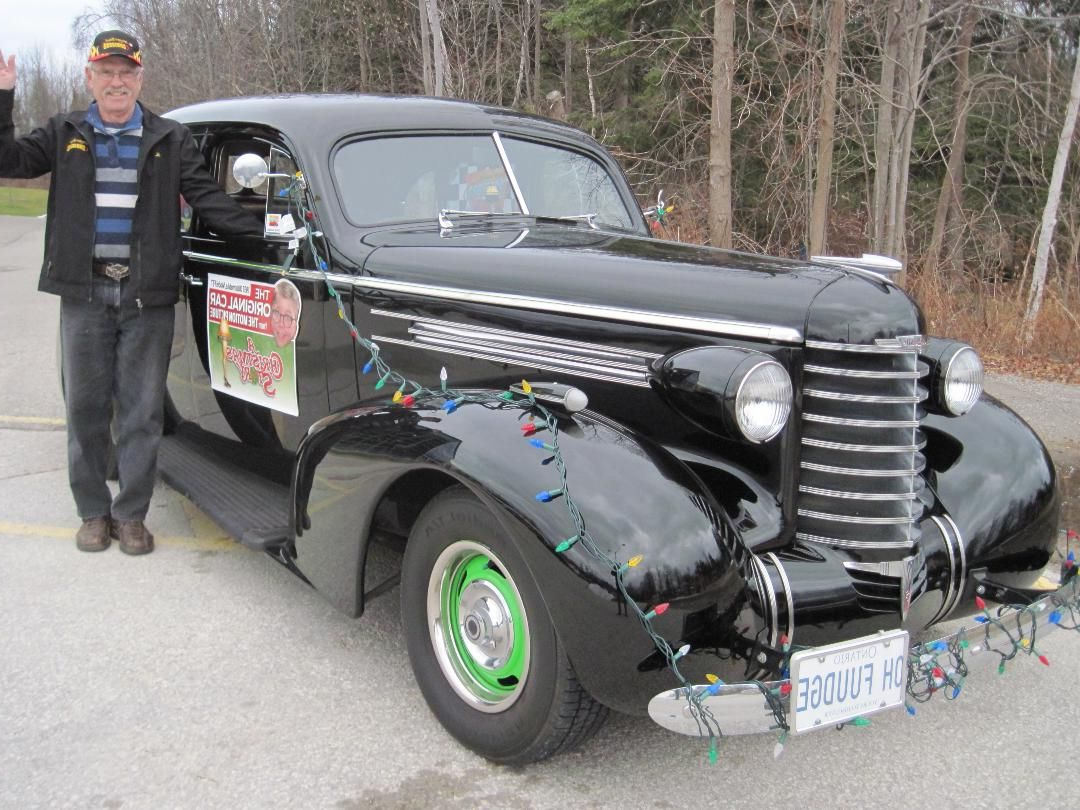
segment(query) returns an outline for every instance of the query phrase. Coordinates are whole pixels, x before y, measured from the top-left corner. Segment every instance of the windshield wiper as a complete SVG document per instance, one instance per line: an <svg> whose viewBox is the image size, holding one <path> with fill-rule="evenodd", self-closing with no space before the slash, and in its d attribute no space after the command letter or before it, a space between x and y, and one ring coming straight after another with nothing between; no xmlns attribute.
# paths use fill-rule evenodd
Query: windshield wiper
<svg viewBox="0 0 1080 810"><path fill-rule="evenodd" d="M584 222L592 229L597 230L599 228L596 222L597 213L584 213L586 214L555 216L556 215L538 215L536 219L541 219L554 221L579 222Z"/></svg>

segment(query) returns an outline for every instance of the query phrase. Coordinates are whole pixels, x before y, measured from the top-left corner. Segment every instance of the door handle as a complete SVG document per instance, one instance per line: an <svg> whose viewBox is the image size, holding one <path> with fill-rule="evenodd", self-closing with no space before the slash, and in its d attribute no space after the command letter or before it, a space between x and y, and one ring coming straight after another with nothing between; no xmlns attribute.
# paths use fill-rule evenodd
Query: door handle
<svg viewBox="0 0 1080 810"><path fill-rule="evenodd" d="M204 286L204 282L198 277L190 274L180 273L180 278L190 286L195 287Z"/></svg>

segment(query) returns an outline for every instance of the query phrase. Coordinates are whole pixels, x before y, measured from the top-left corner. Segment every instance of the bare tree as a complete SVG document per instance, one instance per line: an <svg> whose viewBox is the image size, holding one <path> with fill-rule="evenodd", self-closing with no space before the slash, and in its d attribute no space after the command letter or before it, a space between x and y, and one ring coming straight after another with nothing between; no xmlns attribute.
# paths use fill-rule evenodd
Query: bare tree
<svg viewBox="0 0 1080 810"><path fill-rule="evenodd" d="M1060 135L1041 226L1028 304L1023 323L1023 340L1026 347L1033 339L1035 325L1042 303L1054 230L1057 222L1062 185L1080 107L1080 40L1078 40L1070 93L1065 118Z"/></svg>
<svg viewBox="0 0 1080 810"><path fill-rule="evenodd" d="M713 246L730 248L732 244L732 164L731 160L732 90L735 57L734 42L734 29L735 9L734 0L715 0L712 38L713 44L709 163L709 232Z"/></svg>
<svg viewBox="0 0 1080 810"><path fill-rule="evenodd" d="M817 145L814 191L810 215L809 236L809 251L811 255L819 254L825 251L828 200L831 178L835 121L836 95L844 21L845 0L829 0L826 18L826 51L821 88L821 97L816 131Z"/></svg>
<svg viewBox="0 0 1080 810"><path fill-rule="evenodd" d="M977 18L975 3L969 0L963 9L956 55L956 74L954 98L955 117L953 123L949 157L938 199L930 243L925 254L924 269L928 272L936 271L942 249L947 223L958 223L962 217L964 156L967 142L967 121L971 106L971 94L972 84L969 68L971 45ZM954 277L959 274L963 263L962 241L957 239L948 254Z"/></svg>
<svg viewBox="0 0 1080 810"><path fill-rule="evenodd" d="M426 6L427 19L432 41L432 48L434 71L434 95L440 97L446 95L447 55L446 45L444 40L438 0L425 0Z"/></svg>

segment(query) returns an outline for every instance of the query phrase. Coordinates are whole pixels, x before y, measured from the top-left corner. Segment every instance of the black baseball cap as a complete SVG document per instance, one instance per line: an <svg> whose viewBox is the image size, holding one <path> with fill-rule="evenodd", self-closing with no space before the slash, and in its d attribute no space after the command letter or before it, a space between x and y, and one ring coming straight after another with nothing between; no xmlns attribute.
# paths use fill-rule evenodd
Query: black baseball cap
<svg viewBox="0 0 1080 810"><path fill-rule="evenodd" d="M87 61L94 62L112 56L123 56L141 67L142 59L140 46L135 38L125 32L118 30L110 30L99 33L95 38Z"/></svg>

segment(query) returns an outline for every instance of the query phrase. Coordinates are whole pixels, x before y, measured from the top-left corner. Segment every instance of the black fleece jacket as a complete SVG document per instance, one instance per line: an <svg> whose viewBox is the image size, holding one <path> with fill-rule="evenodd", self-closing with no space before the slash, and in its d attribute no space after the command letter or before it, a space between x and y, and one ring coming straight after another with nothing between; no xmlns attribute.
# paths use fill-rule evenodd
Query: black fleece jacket
<svg viewBox="0 0 1080 810"><path fill-rule="evenodd" d="M181 194L213 229L223 234L259 237L264 233L262 223L223 192L208 171L188 129L180 123L159 116L143 107L143 131L138 164L138 198L134 213L128 294L140 306L172 305L178 301L178 276L182 262L179 219ZM13 118L14 90L0 90L0 177L31 178L51 172L47 214L44 257L38 289L67 297L90 298L95 230L95 165L92 130L84 111L59 114L23 138L14 138Z"/></svg>

